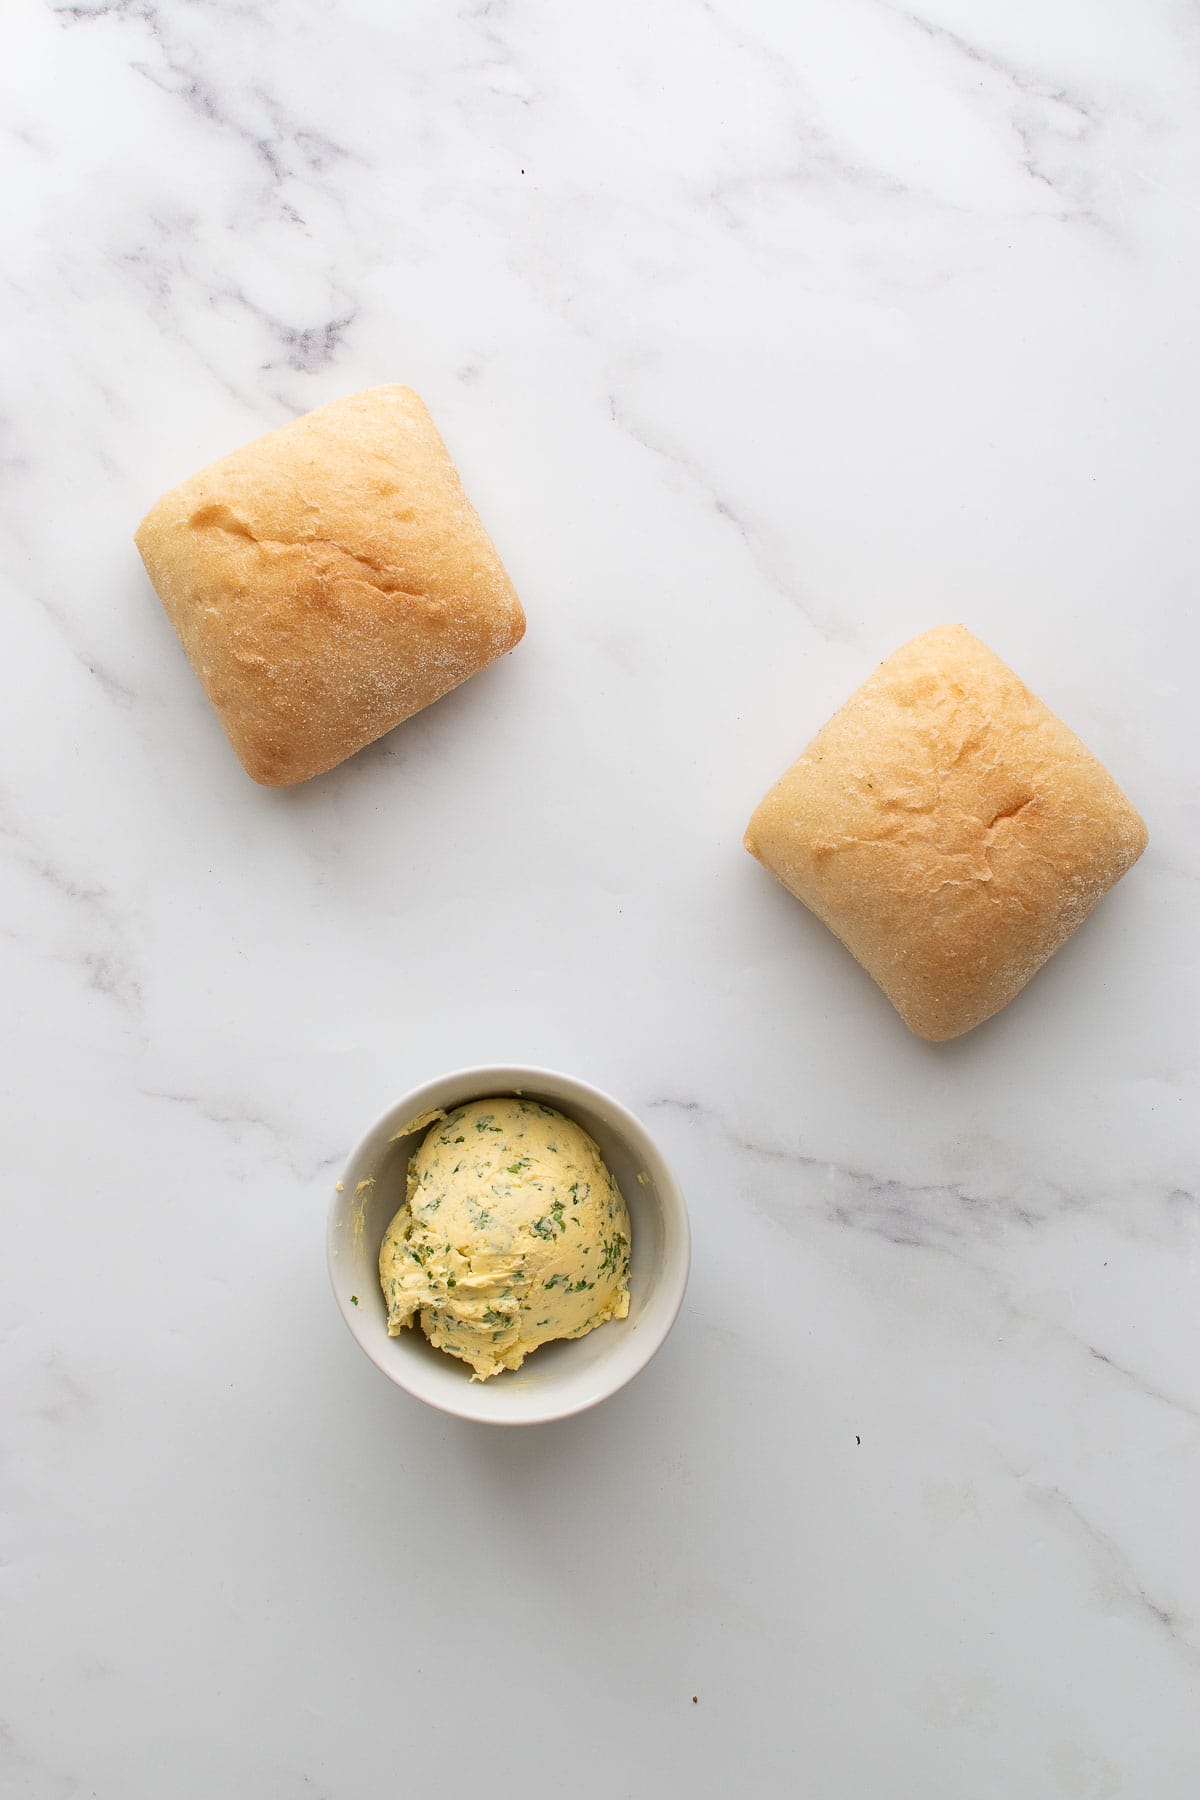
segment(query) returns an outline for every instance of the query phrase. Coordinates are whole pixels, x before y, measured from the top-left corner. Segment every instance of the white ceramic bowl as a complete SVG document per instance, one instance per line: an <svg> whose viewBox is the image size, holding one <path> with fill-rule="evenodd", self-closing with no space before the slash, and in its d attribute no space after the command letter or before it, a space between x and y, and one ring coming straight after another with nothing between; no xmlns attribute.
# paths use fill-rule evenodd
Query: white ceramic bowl
<svg viewBox="0 0 1200 1800"><path fill-rule="evenodd" d="M367 1356L398 1386L441 1410L464 1418L498 1424L529 1424L564 1418L598 1403L623 1386L651 1360L674 1323L687 1285L691 1236L682 1195L653 1139L634 1116L610 1096L569 1075L520 1066L466 1068L440 1077L398 1099L367 1132L349 1159L331 1209L328 1232L328 1260L335 1297L349 1329ZM625 1197L631 1217L630 1312L625 1320L609 1322L580 1339L544 1344L520 1368L479 1383L461 1361L431 1347L418 1325L390 1338L376 1264L385 1229L405 1197L407 1164L422 1134L397 1137L403 1127L427 1113L477 1099L512 1095L539 1099L572 1117L593 1137Z"/></svg>

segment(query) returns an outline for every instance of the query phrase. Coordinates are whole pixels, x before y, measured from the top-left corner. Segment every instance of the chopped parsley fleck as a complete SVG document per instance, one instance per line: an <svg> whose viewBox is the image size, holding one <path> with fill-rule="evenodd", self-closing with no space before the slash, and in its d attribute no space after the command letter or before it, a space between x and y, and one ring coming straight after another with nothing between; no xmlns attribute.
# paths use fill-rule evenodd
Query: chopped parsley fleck
<svg viewBox="0 0 1200 1800"><path fill-rule="evenodd" d="M602 1240L603 1259L600 1266L600 1273L615 1272L628 1246L628 1241L624 1234L617 1232L611 1238Z"/></svg>
<svg viewBox="0 0 1200 1800"><path fill-rule="evenodd" d="M359 1300L357 1295L350 1295L350 1303L357 1307L359 1304Z"/></svg>

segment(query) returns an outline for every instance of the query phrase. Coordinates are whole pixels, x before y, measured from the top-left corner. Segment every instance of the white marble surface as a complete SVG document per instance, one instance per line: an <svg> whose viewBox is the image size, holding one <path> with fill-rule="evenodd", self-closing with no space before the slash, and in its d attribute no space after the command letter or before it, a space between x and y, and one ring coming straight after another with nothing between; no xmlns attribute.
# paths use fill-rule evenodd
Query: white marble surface
<svg viewBox="0 0 1200 1800"><path fill-rule="evenodd" d="M8 0L0 71L5 179L0 860L9 1236L1 1267L4 1395L0 1790L25 1800L348 1800L397 1793L542 1797L804 1795L807 1800L1193 1800L1200 1788L1200 1334L1197 1172L1197 543L1200 13L1184 0L752 3L340 0ZM614 1090L655 1127L689 1194L696 1254L686 1311L657 1363L613 1403L563 1426L508 1434L448 1422L394 1391L355 1350L328 1295L321 1236L328 1191L350 1141L395 1092L447 1066L493 1058L551 1062ZM255 790L231 756L142 574L129 534L158 491L236 443L329 397L391 379L425 395L526 601L530 633L516 655L329 777L290 794ZM1014 1007L970 1038L937 1050L914 1041L840 949L739 848L751 804L829 711L904 637L957 617L985 636L1106 760L1150 821L1149 855Z"/></svg>

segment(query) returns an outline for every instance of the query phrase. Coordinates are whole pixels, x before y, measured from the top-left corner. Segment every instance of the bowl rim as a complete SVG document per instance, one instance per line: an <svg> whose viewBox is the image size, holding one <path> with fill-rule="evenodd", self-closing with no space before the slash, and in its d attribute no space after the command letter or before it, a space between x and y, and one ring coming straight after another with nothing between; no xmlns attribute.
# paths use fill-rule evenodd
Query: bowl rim
<svg viewBox="0 0 1200 1800"><path fill-rule="evenodd" d="M690 1275L691 1247L690 1222L682 1191L657 1142L636 1114L604 1089L571 1074L541 1065L507 1063L460 1066L432 1077L403 1094L384 1109L360 1135L344 1159L329 1208L326 1233L326 1262L335 1301L347 1328L363 1353L395 1386L437 1411L472 1422L502 1426L522 1426L555 1422L588 1411L630 1383L652 1360L672 1329L681 1308ZM672 1251L666 1304L655 1327L647 1333L637 1359L620 1378L579 1400L518 1417L490 1417L469 1399L474 1388L464 1383L462 1404L435 1398L413 1385L375 1347L379 1336L365 1314L343 1297L339 1287L337 1263L342 1242L340 1235L353 1194L349 1176L377 1137L397 1133L403 1123L434 1107L448 1104L438 1096L448 1085L469 1084L472 1091L450 1105L517 1092L523 1087L540 1084L569 1111L573 1098L599 1112L653 1170L655 1192L664 1216L664 1230Z"/></svg>

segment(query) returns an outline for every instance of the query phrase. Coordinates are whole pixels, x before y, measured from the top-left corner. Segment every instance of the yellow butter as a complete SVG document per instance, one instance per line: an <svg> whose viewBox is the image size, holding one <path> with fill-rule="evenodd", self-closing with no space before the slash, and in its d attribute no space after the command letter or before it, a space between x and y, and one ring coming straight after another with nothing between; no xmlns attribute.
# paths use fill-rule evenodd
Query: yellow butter
<svg viewBox="0 0 1200 1800"><path fill-rule="evenodd" d="M433 1345L469 1364L476 1380L519 1367L529 1352L552 1339L577 1338L629 1312L630 1224L625 1200L593 1141L575 1122L539 1102L518 1097L479 1101L455 1109L433 1126L409 1162L407 1200L389 1224L378 1266L392 1336L418 1321Z"/></svg>

